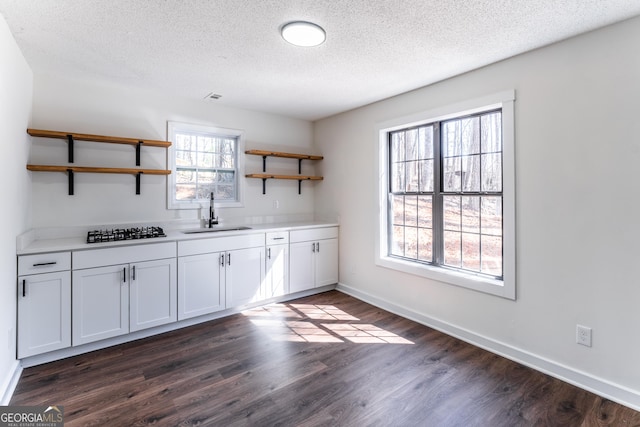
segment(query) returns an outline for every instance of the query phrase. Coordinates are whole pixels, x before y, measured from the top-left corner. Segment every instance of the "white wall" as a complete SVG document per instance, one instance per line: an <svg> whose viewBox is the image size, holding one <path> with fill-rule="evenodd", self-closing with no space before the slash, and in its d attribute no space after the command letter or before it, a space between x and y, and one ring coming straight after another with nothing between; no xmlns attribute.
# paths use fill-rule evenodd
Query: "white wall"
<svg viewBox="0 0 640 427"><path fill-rule="evenodd" d="M246 148L269 149L298 152L310 152L312 145L312 124L308 121L220 106L211 101L183 99L162 93L38 74L37 69L34 77L33 128L127 137L166 140L167 121L178 121L244 130ZM33 172L33 227L149 222L199 218L197 210L180 211L166 209L166 176L141 176L141 195L135 195L135 178L129 175L95 174L76 174L74 196L68 196L66 173ZM262 195L262 180L248 179L242 177L246 184L245 208L216 209L222 221L239 221L251 217L266 217L267 222L277 217L313 216L315 185L303 182L302 195L298 195L297 181L267 181L267 195ZM135 150L130 146L76 142L75 165L86 166L135 167ZM40 164L67 164L67 146L64 140L34 138L28 162ZM166 169L166 149L143 147L141 167ZM286 170L297 174L297 161L268 159L268 171ZM246 172L262 172L262 158L257 156L245 156ZM311 173L316 166L306 161L303 172ZM279 209L274 208L275 200L279 200Z"/></svg>
<svg viewBox="0 0 640 427"><path fill-rule="evenodd" d="M32 72L18 48L3 17L0 14L0 124L0 180L3 184L2 197L2 219L0 223L0 404L8 404L4 400L14 374L17 368L15 341L16 323L16 236L27 229L31 219L29 202L30 186L25 166L28 150L28 139L25 130L30 121L33 80Z"/></svg>
<svg viewBox="0 0 640 427"><path fill-rule="evenodd" d="M315 193L318 212L339 215L341 224L340 279L346 290L425 320L433 324L559 376L640 408L640 308L640 279L637 272L640 238L640 181L637 177L640 163L640 18L635 19L510 59L446 81L320 121L315 124L315 143L326 158L321 167L326 182ZM377 139L375 123L510 89L516 90L517 301L512 301L378 267L374 263L374 239L378 202L375 188ZM575 344L576 323L593 327L593 348Z"/></svg>

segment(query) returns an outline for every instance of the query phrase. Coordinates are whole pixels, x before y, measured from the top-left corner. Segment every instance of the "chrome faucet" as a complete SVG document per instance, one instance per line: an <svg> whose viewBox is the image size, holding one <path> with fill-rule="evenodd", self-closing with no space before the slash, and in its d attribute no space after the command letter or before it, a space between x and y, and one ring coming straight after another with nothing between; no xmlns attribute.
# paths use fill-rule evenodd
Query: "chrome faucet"
<svg viewBox="0 0 640 427"><path fill-rule="evenodd" d="M212 191L210 194L209 220L208 218L208 228L213 228L213 225L217 225L218 223L218 217L215 216L214 201L214 194Z"/></svg>

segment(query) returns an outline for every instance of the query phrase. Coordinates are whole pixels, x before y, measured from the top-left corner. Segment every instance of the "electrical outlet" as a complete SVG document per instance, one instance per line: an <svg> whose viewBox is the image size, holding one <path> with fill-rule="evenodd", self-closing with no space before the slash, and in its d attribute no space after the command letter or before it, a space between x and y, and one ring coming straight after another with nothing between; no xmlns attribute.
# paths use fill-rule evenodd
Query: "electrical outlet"
<svg viewBox="0 0 640 427"><path fill-rule="evenodd" d="M592 346L592 329L588 327L577 324L576 329L576 341L578 344L590 347Z"/></svg>

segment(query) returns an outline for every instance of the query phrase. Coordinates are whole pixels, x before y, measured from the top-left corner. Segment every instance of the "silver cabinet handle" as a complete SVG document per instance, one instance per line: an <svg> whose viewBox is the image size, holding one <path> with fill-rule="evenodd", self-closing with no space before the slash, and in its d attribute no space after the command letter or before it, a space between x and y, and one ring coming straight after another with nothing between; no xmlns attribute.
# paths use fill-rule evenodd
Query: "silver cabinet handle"
<svg viewBox="0 0 640 427"><path fill-rule="evenodd" d="M220 256L220 258L221 266L224 267L225 265L225 256L223 252Z"/></svg>
<svg viewBox="0 0 640 427"><path fill-rule="evenodd" d="M227 265L229 265L230 267L231 263L231 253L228 253L227 256Z"/></svg>
<svg viewBox="0 0 640 427"><path fill-rule="evenodd" d="M23 297L26 297L26 281L24 278L22 282L23 286L23 293L22 291Z"/></svg>
<svg viewBox="0 0 640 427"><path fill-rule="evenodd" d="M127 280L126 279L126 267L124 267L123 270L123 281L125 284Z"/></svg>
<svg viewBox="0 0 640 427"><path fill-rule="evenodd" d="M133 266L132 267L132 279L135 280L136 280L136 269L135 265Z"/></svg>
<svg viewBox="0 0 640 427"><path fill-rule="evenodd" d="M315 247L315 243L316 242L312 243L312 252L316 253L314 252L316 252Z"/></svg>
<svg viewBox="0 0 640 427"><path fill-rule="evenodd" d="M318 252L319 254L320 250L320 246L318 241L316 244L316 252Z"/></svg>
<svg viewBox="0 0 640 427"><path fill-rule="evenodd" d="M271 259L271 248L268 248L268 252L267 256L268 254L268 259Z"/></svg>
<svg viewBox="0 0 640 427"><path fill-rule="evenodd" d="M282 237L275 237L271 240L283 240L286 238Z"/></svg>

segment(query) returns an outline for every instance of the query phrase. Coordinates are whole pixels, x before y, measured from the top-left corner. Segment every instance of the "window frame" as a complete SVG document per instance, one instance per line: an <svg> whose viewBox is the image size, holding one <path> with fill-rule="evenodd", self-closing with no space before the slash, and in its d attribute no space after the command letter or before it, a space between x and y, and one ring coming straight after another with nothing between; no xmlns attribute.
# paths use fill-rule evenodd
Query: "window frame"
<svg viewBox="0 0 640 427"><path fill-rule="evenodd" d="M209 134L217 136L231 137L236 138L237 143L235 149L236 158L235 171L235 189L236 199L233 201L216 199L216 208L237 207L244 207L244 155L244 131L235 129L226 128L210 125L203 125L172 121L167 121L167 139L172 143L167 152L167 158L168 167L171 172L167 180L167 209L174 210L208 208L209 204L209 199L183 200L176 200L176 151L175 136L176 132Z"/></svg>
<svg viewBox="0 0 640 427"><path fill-rule="evenodd" d="M378 140L378 167L376 180L378 187L379 203L375 250L375 261L376 265L513 300L516 298L515 191L515 140L514 113L515 91L511 90L490 95L379 123L375 126ZM502 111L502 154L503 264L503 274L501 279L486 276L445 266L426 264L389 255L390 232L388 203L390 172L389 132L421 126L431 123L445 121L498 109Z"/></svg>

